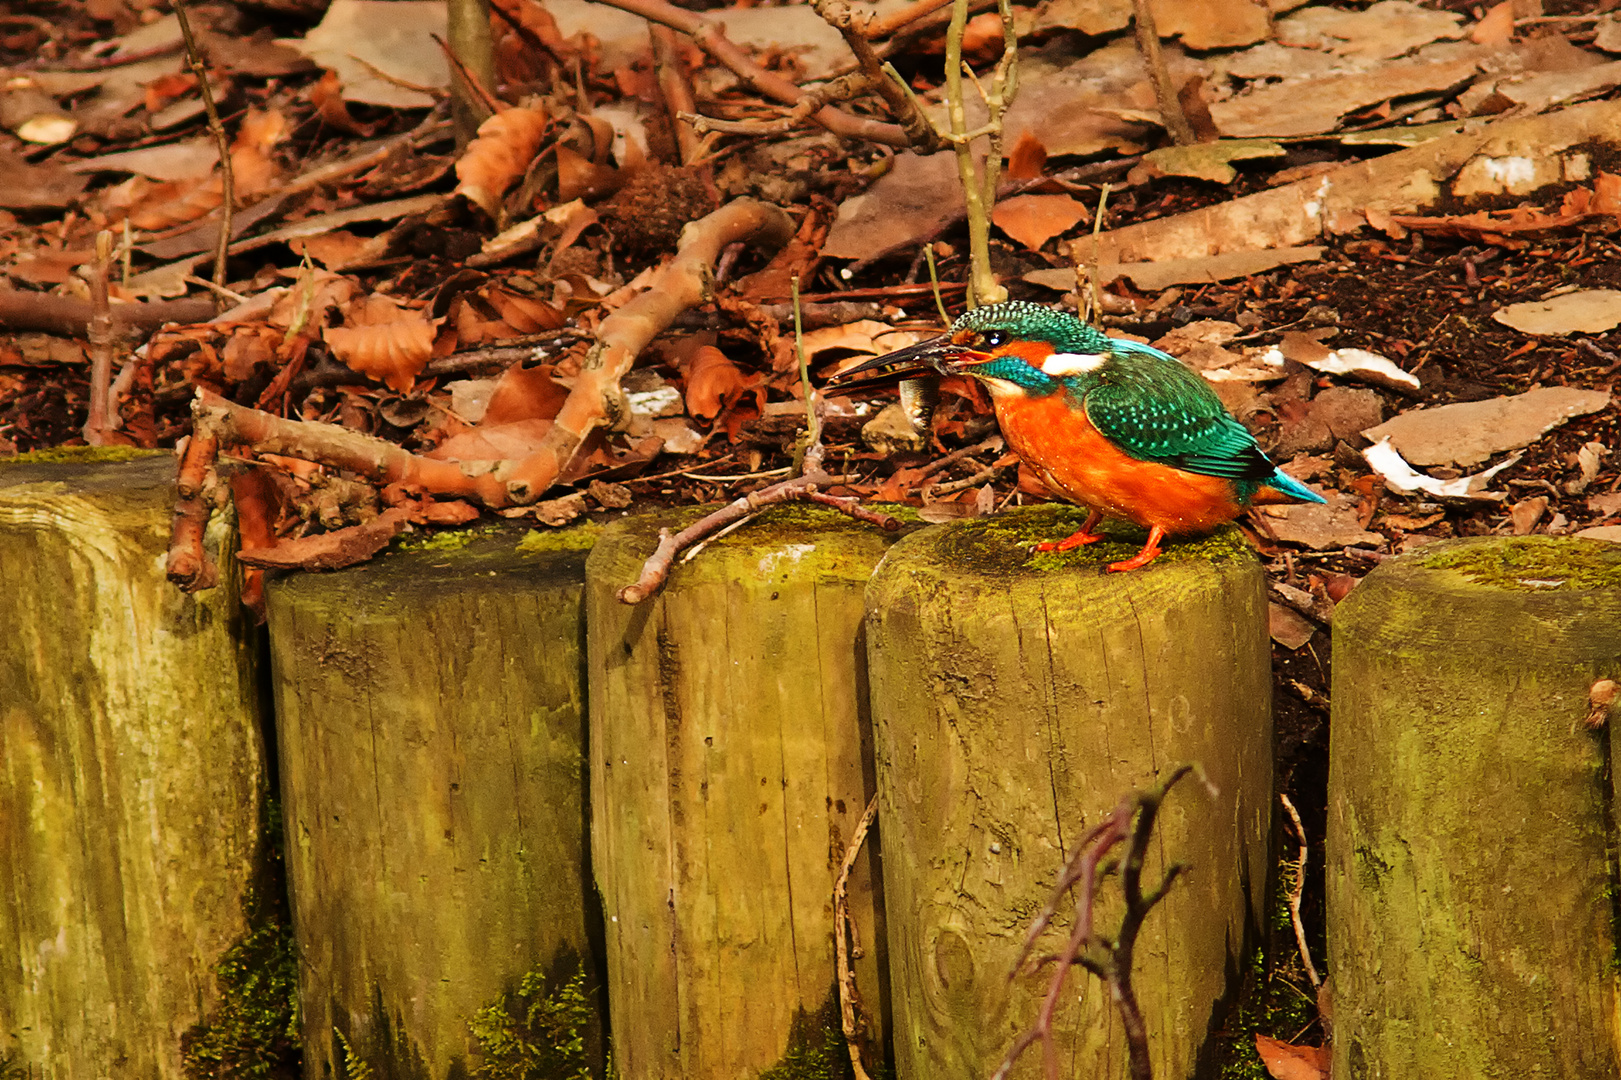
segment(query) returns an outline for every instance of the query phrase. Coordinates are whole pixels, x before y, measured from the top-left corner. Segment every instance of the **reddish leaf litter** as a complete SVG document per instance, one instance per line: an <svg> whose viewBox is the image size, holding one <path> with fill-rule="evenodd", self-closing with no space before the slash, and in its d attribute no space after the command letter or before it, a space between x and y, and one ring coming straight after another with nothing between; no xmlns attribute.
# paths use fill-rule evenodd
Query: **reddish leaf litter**
<svg viewBox="0 0 1621 1080"><path fill-rule="evenodd" d="M819 80L856 68L843 40L807 6L728 10L725 49L661 30L656 65L644 22L619 9L497 0L495 74L478 137L458 152L446 117L441 5L388 4L422 48L357 58L370 14L350 0L243 0L195 7L209 78L231 144L234 237L217 319L209 283L223 192L216 150L173 18L159 0L65 0L15 6L0 18L0 62L8 74L0 161L0 455L93 441L170 448L188 436L199 389L267 420L317 421L380 437L427 463L525 461L556 440L606 347L634 340L635 366L591 408L542 490L470 502L413 482L382 485L309 455L236 445L218 459L260 566L325 567L363 559L400 531L496 512L544 527L658 505L726 501L787 476L806 423L788 299L797 280L813 383L855 360L903 347L940 327L926 253L952 315L964 308L968 245L952 154L913 154L882 96L789 105ZM1387 1L1351 11L1316 2L1167 4L1163 63L1199 142L1170 146L1124 5L1018 6L1023 93L1006 116L1008 154L990 259L1013 296L1072 306L1092 298L1074 271L1097 260L1103 326L1164 347L1204 374L1283 468L1328 494L1330 504L1258 516L1251 528L1272 580L1280 780L1322 850L1330 620L1335 606L1380 559L1444 537L1535 532L1621 538L1621 458L1614 390L1621 373L1621 102L1621 4L1565 0L1489 5ZM930 431L916 433L884 390L823 400L823 437L835 495L904 502L939 522L1047 498L1002 446L978 385L947 380ZM766 213L718 256L714 301L657 315L642 338L624 336L692 223L744 197L787 208L784 230ZM938 106L944 14L885 5L868 31L929 109ZM87 428L97 233L107 230L112 329L108 422ZM987 74L1002 51L996 16L978 15L965 54ZM1321 864L1307 867L1305 918L1321 949ZM675 31L692 31L703 13L645 2ZM1302 980L1291 939L1278 940L1278 978ZM1297 1054L1272 1075L1307 1075L1317 1059ZM719 122L708 135L689 126L692 112Z"/></svg>

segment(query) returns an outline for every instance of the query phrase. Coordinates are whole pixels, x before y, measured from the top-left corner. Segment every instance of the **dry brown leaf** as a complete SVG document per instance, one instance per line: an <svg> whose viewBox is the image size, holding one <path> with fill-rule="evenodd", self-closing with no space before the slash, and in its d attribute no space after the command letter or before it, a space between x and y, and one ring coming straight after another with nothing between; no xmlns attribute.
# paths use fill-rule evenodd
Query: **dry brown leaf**
<svg viewBox="0 0 1621 1080"><path fill-rule="evenodd" d="M342 95L342 84L336 71L328 69L308 90L308 97L323 123L338 130L363 137L371 137L376 125L362 123L352 116Z"/></svg>
<svg viewBox="0 0 1621 1080"><path fill-rule="evenodd" d="M685 400L689 414L704 420L714 420L730 399L735 399L742 391L758 383L758 378L747 375L715 346L704 346L697 351L687 367Z"/></svg>
<svg viewBox="0 0 1621 1080"><path fill-rule="evenodd" d="M1032 131L1025 131L1019 137L1010 151L1005 173L1008 180L1034 179L1041 176L1048 154L1040 139Z"/></svg>
<svg viewBox="0 0 1621 1080"><path fill-rule="evenodd" d="M507 368L496 382L483 417L484 424L504 424L533 419L551 420L556 416L568 394L567 390L553 380L553 365L541 365L528 369L519 364Z"/></svg>
<svg viewBox="0 0 1621 1080"><path fill-rule="evenodd" d="M220 206L223 201L223 180L217 172L205 178L148 185L137 176L116 189L124 194L109 197L107 204L110 210L122 205L128 207L127 217L133 227L151 231L159 231L197 220ZM239 206L257 200L273 186L279 171L270 152L286 133L286 120L277 110L252 110L244 117L231 150L234 196Z"/></svg>
<svg viewBox="0 0 1621 1080"><path fill-rule="evenodd" d="M298 282L277 299L267 318L270 324L290 330L296 321L306 333L328 324L332 311L348 304L358 294L360 286L352 279L323 270L317 270L308 279L301 276Z"/></svg>
<svg viewBox="0 0 1621 1080"><path fill-rule="evenodd" d="M517 460L528 456L538 450L553 422L545 419L529 419L508 423L484 425L451 437L423 456L439 460L470 461Z"/></svg>
<svg viewBox="0 0 1621 1080"><path fill-rule="evenodd" d="M1506 45L1512 41L1514 34L1514 5L1512 0L1504 0L1489 9L1483 17L1471 28L1469 40L1477 44L1499 47Z"/></svg>
<svg viewBox="0 0 1621 1080"><path fill-rule="evenodd" d="M420 311L400 308L389 298L374 295L351 307L346 314L347 326L340 328L328 327L323 334L333 356L354 370L378 379L394 390L407 393L414 384L414 378L432 356L436 324Z"/></svg>
<svg viewBox="0 0 1621 1080"><path fill-rule="evenodd" d="M458 296L452 301L446 322L447 330L453 327L453 344L461 348L468 348L502 339L511 336L510 328L504 319L493 318L477 304L471 302L468 296Z"/></svg>
<svg viewBox="0 0 1621 1080"><path fill-rule="evenodd" d="M1187 47L1197 50L1228 48L1253 44L1267 37L1270 30L1270 17L1265 7L1246 0L1152 0L1151 9L1160 35L1165 37L1180 36Z"/></svg>
<svg viewBox="0 0 1621 1080"><path fill-rule="evenodd" d="M491 287L481 291L481 295L499 312L503 320L518 334L532 334L540 331L557 329L565 325L563 314L546 302L499 287Z"/></svg>
<svg viewBox="0 0 1621 1080"><path fill-rule="evenodd" d="M1293 1045L1256 1033L1255 1038L1257 1051L1271 1076L1276 1080L1322 1080L1329 1068L1329 1055L1323 1048Z"/></svg>
<svg viewBox="0 0 1621 1080"><path fill-rule="evenodd" d="M262 364L268 367L274 363L283 338L281 332L272 327L262 324L252 324L236 328L226 343L222 355L223 367L226 378L234 382L242 382L253 375L255 367Z"/></svg>
<svg viewBox="0 0 1621 1080"><path fill-rule="evenodd" d="M822 255L833 258L868 259L898 248L908 248L940 229L963 212L963 200L954 153L946 152L923 156L907 152L896 154L891 169L863 193L844 201L828 234Z"/></svg>
<svg viewBox="0 0 1621 1080"><path fill-rule="evenodd" d="M607 165L594 162L567 146L559 145L556 151L558 170L558 200L565 202L588 197L594 197L613 191L621 182L619 171Z"/></svg>
<svg viewBox="0 0 1621 1080"><path fill-rule="evenodd" d="M1431 10L1409 0L1381 0L1362 10L1345 10L1325 5L1313 5L1279 20L1275 27L1277 40L1286 45L1330 51L1338 55L1359 60L1390 59L1407 54L1433 41L1463 38L1462 16L1452 12Z"/></svg>
<svg viewBox="0 0 1621 1080"><path fill-rule="evenodd" d="M1083 204L1067 195L1026 194L999 201L992 212L993 223L1009 236L1032 250L1038 250L1049 240L1066 232L1075 225L1089 220L1088 211Z"/></svg>
<svg viewBox="0 0 1621 1080"><path fill-rule="evenodd" d="M483 209L492 220L499 220L503 195L525 172L537 153L549 122L548 114L543 109L515 107L493 115L480 126L477 137L469 144L455 167L459 182L455 191Z"/></svg>
<svg viewBox="0 0 1621 1080"><path fill-rule="evenodd" d="M307 253L315 262L330 270L341 267L358 256L373 242L369 239L340 228L317 236L291 240L288 246L295 254L302 255Z"/></svg>

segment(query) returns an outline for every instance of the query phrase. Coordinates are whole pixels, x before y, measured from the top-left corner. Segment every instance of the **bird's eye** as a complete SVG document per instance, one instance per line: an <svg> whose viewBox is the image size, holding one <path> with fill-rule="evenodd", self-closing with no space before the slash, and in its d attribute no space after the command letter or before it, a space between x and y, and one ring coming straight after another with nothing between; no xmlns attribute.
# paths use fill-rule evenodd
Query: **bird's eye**
<svg viewBox="0 0 1621 1080"><path fill-rule="evenodd" d="M981 338L984 344L992 348L1000 346L1005 340L1004 334L998 330L992 330L982 333Z"/></svg>

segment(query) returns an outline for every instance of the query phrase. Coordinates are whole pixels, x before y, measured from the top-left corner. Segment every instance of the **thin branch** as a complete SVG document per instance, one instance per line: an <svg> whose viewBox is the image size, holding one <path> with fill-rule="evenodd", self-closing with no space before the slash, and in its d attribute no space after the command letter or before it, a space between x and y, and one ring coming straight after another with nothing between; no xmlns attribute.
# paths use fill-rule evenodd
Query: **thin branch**
<svg viewBox="0 0 1621 1080"><path fill-rule="evenodd" d="M82 435L88 445L98 446L107 444L111 413L110 389L114 344L114 337L109 300L109 278L112 249L112 233L102 229L95 237L95 254L89 279L92 313L88 323L88 336L91 358L88 412Z"/></svg>
<svg viewBox="0 0 1621 1080"><path fill-rule="evenodd" d="M795 232L791 218L778 208L747 199L737 200L685 227L676 256L653 276L646 290L602 320L568 397L536 449L522 459L456 463L421 457L385 440L331 424L288 420L256 409L241 407L201 387L193 404L194 435L208 433L222 446L243 446L347 469L382 484L400 482L415 485L432 494L468 498L492 509L533 503L550 488L588 435L597 428L617 422L627 412L620 383L642 350L683 311L710 298L711 265L727 245L743 240L771 250L784 244ZM202 562L199 533L188 541L196 562ZM827 484L825 472L809 480ZM831 497L804 495L822 502Z"/></svg>
<svg viewBox="0 0 1621 1080"><path fill-rule="evenodd" d="M207 126L217 145L220 162L222 186L219 229L214 261L213 282L221 289L225 289L228 251L231 239L234 204L234 179L230 142L218 113L202 56L189 23L186 0L174 0L173 8L183 35L188 62L197 80L207 119Z"/></svg>
<svg viewBox="0 0 1621 1080"><path fill-rule="evenodd" d="M1298 859L1291 864L1294 879L1287 898L1288 906L1300 956L1314 990L1321 987L1321 979L1313 963L1306 939L1301 913L1301 907L1306 865L1309 851L1306 833L1297 810L1287 794L1280 793L1279 798L1291 821L1299 838L1300 847Z"/></svg>
<svg viewBox="0 0 1621 1080"><path fill-rule="evenodd" d="M1183 110L1179 95L1170 75L1160 45L1159 37L1152 13L1150 0L1133 0L1137 44L1152 81L1163 125L1176 145L1192 145L1198 141Z"/></svg>
<svg viewBox="0 0 1621 1080"><path fill-rule="evenodd" d="M904 82L899 83L886 76L884 62L869 40L870 18L860 16L843 0L812 0L813 7L821 18L839 31L854 55L870 88L882 98L905 132L911 147L917 153L932 153L944 148L945 144L936 128L924 113Z"/></svg>
<svg viewBox="0 0 1621 1080"><path fill-rule="evenodd" d="M859 1000L851 958L850 940L854 937L855 929L849 915L847 889L849 877L877 811L878 797L876 792L870 799L849 843L834 884L836 971L839 991L842 1029L855 1080L869 1080L860 1056L857 1009Z"/></svg>
<svg viewBox="0 0 1621 1080"><path fill-rule="evenodd" d="M859 499L832 496L819 489L832 478L822 471L819 462L804 475L788 479L737 499L676 534L660 529L658 546L645 562L637 581L620 589L617 595L622 603L638 604L653 595L667 579L675 558L681 551L711 536L727 526L768 506L795 501L806 501L828 506L856 519L878 526L888 532L898 531L900 523L897 519L862 506ZM811 461L811 452L806 453L807 466Z"/></svg>
<svg viewBox="0 0 1621 1080"><path fill-rule="evenodd" d="M885 16L870 18L864 28L868 40L875 40L887 37L917 20L948 6L954 0L914 0L914 2Z"/></svg>
<svg viewBox="0 0 1621 1080"><path fill-rule="evenodd" d="M675 6L663 0L603 0L610 5L664 25L687 35L712 58L726 67L757 92L785 104L796 105L807 93L787 78L765 70L725 36L719 24L696 13ZM824 106L811 115L814 121L834 134L897 147L909 146L908 135L899 125L866 119L829 106Z"/></svg>
<svg viewBox="0 0 1621 1080"><path fill-rule="evenodd" d="M1129 1074L1133 1080L1152 1080L1146 1028L1130 979L1136 940L1146 916L1161 901L1187 866L1174 863L1156 887L1145 893L1141 884L1142 869L1160 806L1174 785L1197 767L1187 763L1174 768L1166 780L1149 790L1128 793L1107 817L1084 836L1073 852L1048 900L1032 922L1013 974L1019 973L1036 942L1050 924L1064 895L1074 889L1073 922L1034 1025L1017 1037L992 1079L1006 1080L1019 1058L1036 1042L1042 1045L1044 1071L1048 1080L1059 1080L1059 1061L1053 1023L1069 970L1078 964L1105 982L1120 1014L1128 1048ZM1111 937L1093 932L1093 908L1103 859L1112 848L1124 842L1128 847L1119 865L1124 909L1118 929Z"/></svg>
<svg viewBox="0 0 1621 1080"><path fill-rule="evenodd" d="M868 80L864 74L856 72L828 82L806 92L800 100L773 120L759 121L730 121L688 112L679 113L679 119L691 125L698 134L716 133L758 136L786 134L802 123L808 122L811 117L830 102L847 101L864 93L869 89Z"/></svg>

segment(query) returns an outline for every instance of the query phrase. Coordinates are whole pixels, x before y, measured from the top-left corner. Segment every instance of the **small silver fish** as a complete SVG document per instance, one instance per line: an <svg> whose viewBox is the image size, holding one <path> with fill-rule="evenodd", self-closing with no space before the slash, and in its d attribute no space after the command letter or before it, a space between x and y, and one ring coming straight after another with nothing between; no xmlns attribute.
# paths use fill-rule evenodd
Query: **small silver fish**
<svg viewBox="0 0 1621 1080"><path fill-rule="evenodd" d="M939 401L939 380L933 377L906 378L899 381L899 399L903 413L916 432L926 438L930 435L933 416Z"/></svg>

